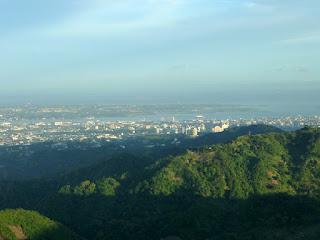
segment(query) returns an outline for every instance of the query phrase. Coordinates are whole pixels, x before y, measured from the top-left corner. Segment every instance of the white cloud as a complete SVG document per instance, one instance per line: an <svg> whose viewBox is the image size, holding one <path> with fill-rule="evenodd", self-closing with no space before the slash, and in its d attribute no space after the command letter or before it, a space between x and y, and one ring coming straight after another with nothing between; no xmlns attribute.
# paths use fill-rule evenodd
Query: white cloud
<svg viewBox="0 0 320 240"><path fill-rule="evenodd" d="M281 42L285 44L301 44L316 43L320 43L320 34L308 34L310 35L305 35L303 36L290 38L282 40Z"/></svg>
<svg viewBox="0 0 320 240"><path fill-rule="evenodd" d="M276 11L276 9L274 5L270 4L253 1L246 1L248 2L244 2L243 5L248 11L259 13L266 13L270 14Z"/></svg>
<svg viewBox="0 0 320 240"><path fill-rule="evenodd" d="M184 0L142 0L140 1L126 0L114 2L106 1L95 1L89 5L85 6L83 10L55 25L48 28L46 32L53 35L75 35L98 34L107 34L111 32L115 33L130 30L135 30L150 27L160 26L173 23L177 20L178 16L175 11L184 4Z"/></svg>

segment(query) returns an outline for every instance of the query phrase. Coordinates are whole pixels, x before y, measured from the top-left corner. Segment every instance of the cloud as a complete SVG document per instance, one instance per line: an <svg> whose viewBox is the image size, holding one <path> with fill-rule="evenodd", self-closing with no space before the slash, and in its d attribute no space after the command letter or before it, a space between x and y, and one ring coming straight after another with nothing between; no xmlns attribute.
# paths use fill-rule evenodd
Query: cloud
<svg viewBox="0 0 320 240"><path fill-rule="evenodd" d="M114 2L106 1L96 1L84 7L83 11L78 12L72 16L50 27L47 31L48 34L59 36L88 35L97 35L122 32L130 30L132 31L150 27L156 27L174 23L178 17L176 10L185 3L184 0L142 0L138 1L128 0L122 0Z"/></svg>
<svg viewBox="0 0 320 240"><path fill-rule="evenodd" d="M301 44L316 43L320 43L320 33L318 34L311 34L298 37L290 38L280 41L285 44Z"/></svg>
<svg viewBox="0 0 320 240"><path fill-rule="evenodd" d="M170 72L171 71L176 72L185 72L189 69L189 65L187 64L176 64L169 67Z"/></svg>
<svg viewBox="0 0 320 240"><path fill-rule="evenodd" d="M274 11L275 9L275 7L273 5L259 2L250 1L242 3L244 4L242 5L249 10L262 13L270 13Z"/></svg>
<svg viewBox="0 0 320 240"><path fill-rule="evenodd" d="M271 72L282 73L308 73L309 71L308 67L305 65L287 65L285 66L281 66L275 67L275 68L271 70ZM269 72L269 70L266 71Z"/></svg>
<svg viewBox="0 0 320 240"><path fill-rule="evenodd" d="M297 72L304 73L308 72L308 71L307 67L306 67L302 65L300 66L296 66L295 69Z"/></svg>
<svg viewBox="0 0 320 240"><path fill-rule="evenodd" d="M136 36L136 34L145 36L149 36L153 33L172 39L172 36L182 37L189 39L193 37L206 36L207 37L218 32L226 32L250 29L260 29L266 27L270 27L282 24L288 24L297 21L297 17L289 11L282 11L283 9L273 8L276 3L270 4L259 1L205 0L128 0L110 1L95 0L83 4L82 10L78 10L72 15L54 24L39 30L39 34L51 37L101 37Z"/></svg>
<svg viewBox="0 0 320 240"><path fill-rule="evenodd" d="M22 32L16 33L23 35L48 38L55 37L59 38L86 37L92 38L99 37L103 37L134 36L138 34L148 37L154 33L158 35L167 36L184 36L188 38L191 36L207 36L213 33L225 31L227 32L248 29L260 29L266 27L270 27L282 24L288 24L297 21L296 15L286 8L279 7L277 2L270 0L270 2L259 0L246 1L242 0L134 0L120 0L116 1L108 0L92 0L90 1L80 0L70 2L67 8L74 10L68 11L68 15L61 16L54 21L40 25L34 25L35 29L29 28Z"/></svg>

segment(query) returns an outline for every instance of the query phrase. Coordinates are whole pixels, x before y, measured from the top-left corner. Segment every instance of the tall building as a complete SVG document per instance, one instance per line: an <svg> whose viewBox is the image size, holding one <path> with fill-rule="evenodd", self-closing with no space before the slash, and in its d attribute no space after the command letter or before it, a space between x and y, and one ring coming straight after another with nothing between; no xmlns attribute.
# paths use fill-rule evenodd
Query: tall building
<svg viewBox="0 0 320 240"><path fill-rule="evenodd" d="M229 128L229 124L230 123L227 122L223 123L221 127L224 129L224 130Z"/></svg>
<svg viewBox="0 0 320 240"><path fill-rule="evenodd" d="M156 127L155 130L155 132L158 136L160 133L160 129Z"/></svg>
<svg viewBox="0 0 320 240"><path fill-rule="evenodd" d="M198 136L198 132L197 128L193 128L191 134L192 137L197 137Z"/></svg>
<svg viewBox="0 0 320 240"><path fill-rule="evenodd" d="M205 132L206 131L206 127L204 123L203 122L200 126L200 132Z"/></svg>

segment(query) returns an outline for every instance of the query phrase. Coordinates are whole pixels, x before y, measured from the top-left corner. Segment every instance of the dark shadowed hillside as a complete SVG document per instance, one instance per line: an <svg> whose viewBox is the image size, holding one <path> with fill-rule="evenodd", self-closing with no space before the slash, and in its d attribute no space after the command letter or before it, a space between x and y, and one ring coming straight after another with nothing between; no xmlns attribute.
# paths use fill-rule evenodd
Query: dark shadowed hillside
<svg viewBox="0 0 320 240"><path fill-rule="evenodd" d="M224 144L211 145L206 143L204 147L197 147L182 154L158 158L146 158L136 155L124 154L119 157L48 182L40 181L13 183L2 186L1 206L14 208L19 207L34 209L64 224L81 235L91 239L159 239L171 236L177 236L184 240L227 239L318 239L320 235L319 229L320 223L320 128L305 128L294 132L277 132L262 134L243 135Z"/></svg>

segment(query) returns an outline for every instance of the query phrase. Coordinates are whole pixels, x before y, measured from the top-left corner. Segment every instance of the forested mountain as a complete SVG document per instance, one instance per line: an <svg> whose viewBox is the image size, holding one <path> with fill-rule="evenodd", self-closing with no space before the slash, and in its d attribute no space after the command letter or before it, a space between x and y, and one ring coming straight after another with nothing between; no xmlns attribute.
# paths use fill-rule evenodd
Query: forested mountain
<svg viewBox="0 0 320 240"><path fill-rule="evenodd" d="M319 239L320 235L320 128L306 128L293 132L279 132L260 134L249 133L234 139L224 140L222 144L211 145L213 140L206 136L206 141L198 139L198 144L181 154L162 155L158 158L147 157L143 154L124 153L92 166L55 179L5 183L1 184L0 207L5 208L24 208L36 210L64 224L77 233L89 239L161 239L172 235L186 240L223 239Z"/></svg>
<svg viewBox="0 0 320 240"><path fill-rule="evenodd" d="M28 180L32 179L53 177L57 175L63 176L80 169L87 168L93 165L97 166L99 162L103 164L110 159L116 159L125 153L153 160L164 157L168 155L178 155L183 153L185 149L198 147L231 141L237 137L251 133L255 134L279 131L277 128L261 125L255 125L257 126L241 127L232 128L222 133L210 134L206 134L197 138L189 138L184 135L173 136L169 135L136 137L112 142L103 141L94 143L80 142L68 142L56 143L52 142L36 143L29 146L20 146L0 147L0 180L5 180L9 181L18 180Z"/></svg>

